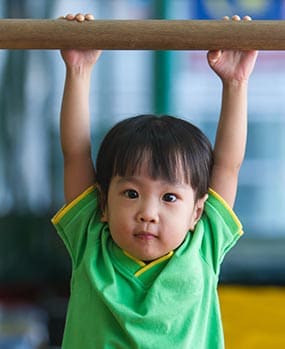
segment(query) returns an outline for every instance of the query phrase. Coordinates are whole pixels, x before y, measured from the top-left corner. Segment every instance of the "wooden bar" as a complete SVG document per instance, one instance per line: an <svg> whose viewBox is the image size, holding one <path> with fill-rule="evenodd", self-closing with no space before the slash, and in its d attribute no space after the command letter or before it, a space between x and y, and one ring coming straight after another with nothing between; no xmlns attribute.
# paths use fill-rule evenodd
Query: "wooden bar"
<svg viewBox="0 0 285 349"><path fill-rule="evenodd" d="M220 20L102 20L88 21L81 23L58 19L54 20L46 19L42 20L30 19L0 19L0 48L5 49L65 49L70 48L116 50L202 50L225 49L240 49L247 50L251 49L264 50L285 50L285 21L279 20L230 21Z"/></svg>

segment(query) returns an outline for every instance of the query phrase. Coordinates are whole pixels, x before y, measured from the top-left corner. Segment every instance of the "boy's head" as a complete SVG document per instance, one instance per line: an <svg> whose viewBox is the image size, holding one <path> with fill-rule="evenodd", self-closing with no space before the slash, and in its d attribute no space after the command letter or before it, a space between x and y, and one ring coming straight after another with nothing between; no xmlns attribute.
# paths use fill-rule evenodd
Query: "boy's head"
<svg viewBox="0 0 285 349"><path fill-rule="evenodd" d="M154 179L162 179L171 182L181 181L191 185L195 193L195 201L207 194L213 159L211 144L207 138L197 127L186 121L170 116L140 115L122 121L117 124L108 132L103 141L98 153L96 165L96 179L101 191L102 206L104 207L107 199L108 191L111 180L115 175L124 176L133 175L140 172L144 159L147 163L148 171L149 176Z"/></svg>
<svg viewBox="0 0 285 349"><path fill-rule="evenodd" d="M185 121L168 116L157 117L150 115L145 115L132 118L122 121L109 131L102 143L97 160L97 180L101 195L102 221L107 222L113 239L119 247L137 259L151 261L163 256L179 247L183 242L188 231L193 230L203 211L204 203L207 197L212 161L212 150L209 142L199 129Z"/></svg>

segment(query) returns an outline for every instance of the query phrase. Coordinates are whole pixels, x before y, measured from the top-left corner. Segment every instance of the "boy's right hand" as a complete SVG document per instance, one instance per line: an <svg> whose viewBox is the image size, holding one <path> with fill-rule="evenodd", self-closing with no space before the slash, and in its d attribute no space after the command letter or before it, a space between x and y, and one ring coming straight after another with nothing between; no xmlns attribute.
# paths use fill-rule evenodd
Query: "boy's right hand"
<svg viewBox="0 0 285 349"><path fill-rule="evenodd" d="M92 68L99 58L102 51L101 50L79 49L74 48L74 49L61 50L61 54L65 63L68 68L74 68L87 67ZM84 15L80 13L76 15L69 14L64 17L61 17L61 19L71 21L76 21L80 23L86 21L90 21L94 20L93 14L88 14Z"/></svg>

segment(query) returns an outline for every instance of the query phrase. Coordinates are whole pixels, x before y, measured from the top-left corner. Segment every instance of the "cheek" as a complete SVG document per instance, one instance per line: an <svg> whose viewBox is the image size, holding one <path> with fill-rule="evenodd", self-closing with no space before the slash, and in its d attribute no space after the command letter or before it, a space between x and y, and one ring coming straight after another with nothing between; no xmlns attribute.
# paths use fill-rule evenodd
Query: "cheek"
<svg viewBox="0 0 285 349"><path fill-rule="evenodd" d="M125 212L122 210L106 208L103 215L102 216L103 221L108 223L110 231L112 235L121 235L120 231L121 232L125 232L123 231L126 230L128 226L129 220L128 216L126 216Z"/></svg>
<svg viewBox="0 0 285 349"><path fill-rule="evenodd" d="M129 221L122 219L117 218L113 216L108 220L109 230L112 237L112 238L117 245L123 249L125 249L131 236L132 236L132 231L131 227L126 223Z"/></svg>
<svg viewBox="0 0 285 349"><path fill-rule="evenodd" d="M184 228L187 232L194 229L196 222L196 217L195 210L184 209L186 210L181 214L180 219L179 219L177 224L180 224L181 228L184 226Z"/></svg>

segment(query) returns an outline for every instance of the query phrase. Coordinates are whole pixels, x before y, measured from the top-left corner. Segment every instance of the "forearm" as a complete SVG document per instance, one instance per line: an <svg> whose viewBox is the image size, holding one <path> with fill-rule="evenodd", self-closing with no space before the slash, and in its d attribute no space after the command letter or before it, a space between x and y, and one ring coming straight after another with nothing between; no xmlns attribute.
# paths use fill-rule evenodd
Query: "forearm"
<svg viewBox="0 0 285 349"><path fill-rule="evenodd" d="M238 171L242 163L245 153L247 133L247 81L240 82L223 83L223 89L221 113L217 131L216 140L214 148L214 162L215 166L222 166L226 168L230 171Z"/></svg>
<svg viewBox="0 0 285 349"><path fill-rule="evenodd" d="M212 172L210 186L224 198L231 207L233 207L235 199L237 187L239 171L244 158L246 145L247 131L247 81L240 83L223 83L223 92L221 113L217 131L216 140L214 148L214 163Z"/></svg>
<svg viewBox="0 0 285 349"><path fill-rule="evenodd" d="M66 203L70 202L88 187L94 183L95 179L95 172L92 160L91 151L91 146L89 104L89 96L91 73L91 68L84 69L72 68L67 68L65 85L61 113L61 125L60 129L61 137L61 142L64 159L64 188Z"/></svg>
<svg viewBox="0 0 285 349"><path fill-rule="evenodd" d="M60 126L62 150L65 157L74 156L89 156L91 152L90 129L89 102L89 96L91 73L90 67L86 69L82 68L67 68L65 85L61 111L61 124Z"/></svg>

